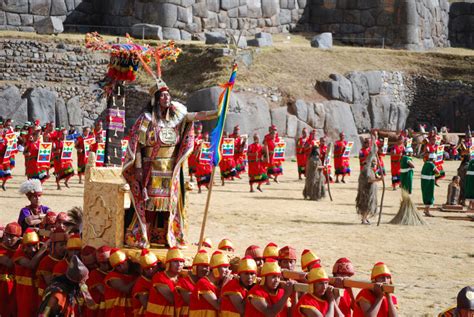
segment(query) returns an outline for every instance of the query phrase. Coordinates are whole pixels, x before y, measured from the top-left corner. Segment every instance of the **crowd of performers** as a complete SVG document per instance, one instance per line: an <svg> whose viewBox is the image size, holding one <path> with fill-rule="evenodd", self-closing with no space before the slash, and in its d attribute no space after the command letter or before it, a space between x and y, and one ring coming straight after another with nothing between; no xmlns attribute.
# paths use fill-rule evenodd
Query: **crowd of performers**
<svg viewBox="0 0 474 317"><path fill-rule="evenodd" d="M245 316L398 316L398 299L383 287L392 284L392 276L386 264L379 262L374 265L370 274L371 278L360 291L346 283L356 276L353 265L348 258L338 259L332 267L332 277L327 276L326 266L313 250L303 250L300 257L292 246L280 247L270 242L263 250L255 245L248 246L242 258L236 257L233 243L228 239L223 239L217 246L218 251L212 252L213 245L210 239L204 239L201 250L192 259L186 259L178 248L170 248L165 257L160 259L153 253L146 249L131 251L103 246L96 248L83 244L81 237L81 226L75 226L70 215L62 212L57 214L41 203L42 187L40 180L33 179L21 184L20 191L29 199L29 205L21 209L17 222L10 223L1 230L0 263L0 316L16 316L20 317L39 316L188 316L192 317ZM461 312L472 313L474 309L473 289L468 287L459 292L456 306L440 314L440 316L455 316ZM302 272L296 272L296 266L299 259Z"/></svg>
<svg viewBox="0 0 474 317"><path fill-rule="evenodd" d="M2 189L6 190L6 182L12 178L12 171L15 167L15 157L21 152L25 157L25 174L28 179L38 179L43 183L54 175L58 190L61 189L61 181L69 188L69 181L76 173L73 165L72 152L77 151L77 174L79 178L79 183L82 183L82 179L88 159L88 152L97 152L100 144L104 144L105 134L101 121L97 122L93 129L85 126L80 134L62 127L54 128L53 122L49 122L42 126L39 120L28 122L21 126L13 126L11 118L0 122L0 177ZM104 165L98 159L97 166Z"/></svg>

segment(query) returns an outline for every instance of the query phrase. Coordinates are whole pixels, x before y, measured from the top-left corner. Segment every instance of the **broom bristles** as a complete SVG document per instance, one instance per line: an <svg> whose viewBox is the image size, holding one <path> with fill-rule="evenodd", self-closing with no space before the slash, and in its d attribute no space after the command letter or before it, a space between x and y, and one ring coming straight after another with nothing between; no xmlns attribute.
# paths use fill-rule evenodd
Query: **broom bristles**
<svg viewBox="0 0 474 317"><path fill-rule="evenodd" d="M397 214L389 223L391 224L408 225L414 226L423 225L427 224L417 211L416 207L413 203L409 194L406 190L402 189L402 197L401 201L400 208Z"/></svg>

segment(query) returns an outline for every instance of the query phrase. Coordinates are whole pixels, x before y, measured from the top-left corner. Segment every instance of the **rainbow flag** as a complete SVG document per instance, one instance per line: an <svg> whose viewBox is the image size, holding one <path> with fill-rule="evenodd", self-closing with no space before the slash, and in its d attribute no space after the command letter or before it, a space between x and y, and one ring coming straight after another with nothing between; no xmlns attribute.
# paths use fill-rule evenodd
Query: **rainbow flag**
<svg viewBox="0 0 474 317"><path fill-rule="evenodd" d="M210 151L211 147L211 144L208 142L202 142L201 145L201 151L200 158L199 156L200 161L210 162L212 159L212 152Z"/></svg>
<svg viewBox="0 0 474 317"><path fill-rule="evenodd" d="M345 150L343 154L344 159L345 158L348 158L350 156L351 150L354 144L354 142L348 142L345 148Z"/></svg>
<svg viewBox="0 0 474 317"><path fill-rule="evenodd" d="M89 155L90 147L95 143L95 139L93 138L89 138L84 140L84 151L86 159L87 159Z"/></svg>
<svg viewBox="0 0 474 317"><path fill-rule="evenodd" d="M222 141L222 156L234 156L234 151L235 145L234 147L235 141L233 138L224 138Z"/></svg>
<svg viewBox="0 0 474 317"><path fill-rule="evenodd" d="M40 163L47 163L49 164L51 159L52 143L48 142L41 142L40 145L38 153L37 162Z"/></svg>
<svg viewBox="0 0 474 317"><path fill-rule="evenodd" d="M230 95L234 85L236 77L237 71L237 64L234 64L231 75L229 81L225 84L220 86L224 89L219 98L219 110L220 108L218 119L216 126L212 132L210 136L211 142L211 148L210 150L213 154L212 165L217 166L221 159L222 155L220 150L222 145L222 134L223 134L226 117L230 101Z"/></svg>
<svg viewBox="0 0 474 317"><path fill-rule="evenodd" d="M63 143L63 147L61 155L61 160L64 161L68 161L72 160L72 154L75 147L74 146L74 141L66 141Z"/></svg>
<svg viewBox="0 0 474 317"><path fill-rule="evenodd" d="M9 162L10 162L10 157L14 154L16 147L17 142L16 141L16 135L12 133L13 134L7 134L5 137L6 142L7 144L5 152L3 156L3 162L1 162L5 164Z"/></svg>
<svg viewBox="0 0 474 317"><path fill-rule="evenodd" d="M105 161L105 143L98 143L97 148L97 153L96 151L97 158L96 162L99 163L104 163Z"/></svg>
<svg viewBox="0 0 474 317"><path fill-rule="evenodd" d="M274 160L284 160L285 156L286 147L286 143L282 141L277 143L276 144L274 150L274 154L273 156Z"/></svg>

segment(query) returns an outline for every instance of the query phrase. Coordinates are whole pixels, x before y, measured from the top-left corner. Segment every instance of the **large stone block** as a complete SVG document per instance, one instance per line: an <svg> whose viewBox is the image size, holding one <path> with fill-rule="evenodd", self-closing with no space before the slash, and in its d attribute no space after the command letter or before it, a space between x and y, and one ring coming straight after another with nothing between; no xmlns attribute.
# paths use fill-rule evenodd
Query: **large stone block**
<svg viewBox="0 0 474 317"><path fill-rule="evenodd" d="M264 18L270 18L279 13L279 1L277 0L262 0L261 3L262 13Z"/></svg>
<svg viewBox="0 0 474 317"><path fill-rule="evenodd" d="M331 141L337 140L340 132L344 132L347 140L354 141L354 146L352 150L352 154L357 154L360 148L360 143L358 135L357 130L351 110L351 106L349 104L339 101L323 101L326 115L324 132L329 137Z"/></svg>
<svg viewBox="0 0 474 317"><path fill-rule="evenodd" d="M21 23L21 18L19 14L13 13L8 13L7 11L6 16L7 24L13 26L19 26L23 23Z"/></svg>
<svg viewBox="0 0 474 317"><path fill-rule="evenodd" d="M192 7L188 7L186 8L182 7L178 7L177 18L178 20L187 24L188 24L192 23L193 19L192 12Z"/></svg>
<svg viewBox="0 0 474 317"><path fill-rule="evenodd" d="M365 72L362 74L366 77L368 86L368 90L369 94L373 95L375 94L379 94L381 90L383 82L382 77L382 72L380 71L367 71L369 72Z"/></svg>
<svg viewBox="0 0 474 317"><path fill-rule="evenodd" d="M308 109L308 118L307 123L312 127L318 129L322 129L324 128L325 120L325 109L323 104L321 103L315 103L311 105L310 105Z"/></svg>
<svg viewBox="0 0 474 317"><path fill-rule="evenodd" d="M81 103L80 98L81 97L77 96L68 100L66 108L67 108L68 118L69 124L70 126L81 127L83 126L83 112L81 108Z"/></svg>
<svg viewBox="0 0 474 317"><path fill-rule="evenodd" d="M337 81L329 80L331 81L322 81L318 82L317 87L320 93L321 93L327 97L327 98L334 99L338 100L340 98L339 91L339 85Z"/></svg>
<svg viewBox="0 0 474 317"><path fill-rule="evenodd" d="M68 114L64 100L62 98L58 98L56 101L55 106L55 118L56 126L59 127L69 127L68 116Z"/></svg>
<svg viewBox="0 0 474 317"><path fill-rule="evenodd" d="M50 0L52 1L51 6L51 12L50 14L54 16L62 16L67 14L68 12L68 10L66 4L64 0Z"/></svg>
<svg viewBox="0 0 474 317"><path fill-rule="evenodd" d="M0 10L13 13L28 13L29 6L28 5L28 0L4 0L0 1Z"/></svg>
<svg viewBox="0 0 474 317"><path fill-rule="evenodd" d="M329 49L332 48L333 44L332 33L328 32L327 32L316 35L312 38L311 42L311 46L317 48L325 49Z"/></svg>
<svg viewBox="0 0 474 317"><path fill-rule="evenodd" d="M28 119L32 122L36 120L40 120L40 123L43 124L49 122L55 122L56 118L55 110L55 106L57 98L57 93L44 88L33 88L28 90L25 94L27 101L28 115Z"/></svg>
<svg viewBox="0 0 474 317"><path fill-rule="evenodd" d="M178 15L177 7L176 5L169 3L160 3L157 5L158 17L158 24L163 27L173 27L177 20L177 13Z"/></svg>
<svg viewBox="0 0 474 317"><path fill-rule="evenodd" d="M21 21L21 25L26 26L30 26L33 24L34 18L33 20L33 15L25 14L20 14Z"/></svg>
<svg viewBox="0 0 474 317"><path fill-rule="evenodd" d="M225 35L225 34L218 32L206 32L205 34L206 40L205 44L227 44L228 42L227 38Z"/></svg>
<svg viewBox="0 0 474 317"><path fill-rule="evenodd" d="M206 0L206 5L208 10L216 13L220 11L220 1L218 0Z"/></svg>
<svg viewBox="0 0 474 317"><path fill-rule="evenodd" d="M352 72L348 74L347 78L351 81L353 90L353 102L356 103L368 104L369 102L369 95L367 78L361 73L357 72Z"/></svg>
<svg viewBox="0 0 474 317"><path fill-rule="evenodd" d="M153 39L158 40L162 40L163 38L162 27L158 25L153 24L139 23L141 24L137 24L133 25L131 31L131 35L135 38Z"/></svg>
<svg viewBox="0 0 474 317"><path fill-rule="evenodd" d="M308 105L304 100L300 99L297 99L295 103L291 103L288 107L288 112L294 115L299 119L305 122L307 121L308 117Z"/></svg>
<svg viewBox="0 0 474 317"><path fill-rule="evenodd" d="M298 130L298 123L299 121L295 115L289 114L287 116L286 135L292 138L296 137Z"/></svg>
<svg viewBox="0 0 474 317"><path fill-rule="evenodd" d="M199 2L195 4L194 3L192 7L193 9L193 15L197 17L206 18L208 17L208 10L207 6L205 2Z"/></svg>
<svg viewBox="0 0 474 317"><path fill-rule="evenodd" d="M16 124L22 124L29 120L28 119L27 100L22 98L19 89L15 86L6 86L0 89L0 117L6 118L10 118L14 120Z"/></svg>
<svg viewBox="0 0 474 317"><path fill-rule="evenodd" d="M355 103L351 105L351 108L354 119L358 133L364 133L368 132L372 128L371 123L370 115L368 111L368 105L359 103Z"/></svg>
<svg viewBox="0 0 474 317"><path fill-rule="evenodd" d="M347 78L342 75L338 74L331 74L329 77L335 81L337 82L339 99L340 101L351 103L353 100L352 84L351 83Z"/></svg>
<svg viewBox="0 0 474 317"><path fill-rule="evenodd" d="M287 119L287 107L279 107L270 110L271 120L271 124L276 126L277 130L280 135L285 135L286 133Z"/></svg>
<svg viewBox="0 0 474 317"><path fill-rule="evenodd" d="M221 9L226 10L232 9L238 7L240 5L239 0L220 0L220 5Z"/></svg>
<svg viewBox="0 0 474 317"><path fill-rule="evenodd" d="M47 17L40 21L35 23L34 26L35 29L38 34L48 34L48 35L61 33L64 31L64 27L62 22L59 18L49 16L51 17Z"/></svg>
<svg viewBox="0 0 474 317"><path fill-rule="evenodd" d="M285 153L286 160L287 159L295 157L296 153L296 142L294 138L283 138L283 140L286 144Z"/></svg>
<svg viewBox="0 0 474 317"><path fill-rule="evenodd" d="M50 13L51 4L51 0L32 0L34 1L30 1L30 7L29 13L37 15L48 16Z"/></svg>
<svg viewBox="0 0 474 317"><path fill-rule="evenodd" d="M375 96L371 96L369 106L368 108L371 119L372 125L373 128L382 129L390 129L390 110L391 106L390 97L386 95L377 95Z"/></svg>
<svg viewBox="0 0 474 317"><path fill-rule="evenodd" d="M163 39L172 40L181 40L181 33L179 29L175 28L167 27L163 27L162 29L163 35Z"/></svg>
<svg viewBox="0 0 474 317"><path fill-rule="evenodd" d="M283 24L287 24L291 23L291 11L287 9L281 9L279 15L280 22L283 26Z"/></svg>

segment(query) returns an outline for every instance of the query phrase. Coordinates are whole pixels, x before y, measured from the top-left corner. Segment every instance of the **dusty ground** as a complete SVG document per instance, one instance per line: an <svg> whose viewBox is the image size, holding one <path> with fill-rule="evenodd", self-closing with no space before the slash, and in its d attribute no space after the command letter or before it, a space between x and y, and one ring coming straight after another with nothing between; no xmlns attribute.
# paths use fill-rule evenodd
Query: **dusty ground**
<svg viewBox="0 0 474 317"><path fill-rule="evenodd" d="M326 270L331 270L332 265L339 257L348 257L354 262L358 279L368 279L372 265L378 261L386 261L394 276L394 280L397 285L396 293L400 303L400 311L403 316L432 316L454 303L459 288L473 283L474 253L474 222L456 221L441 218L447 214L435 212L436 218L426 219L429 225L424 227L405 227L386 224L398 211L400 191L386 190L383 219L380 227L360 225L354 206L358 173L354 172L346 184L333 184L332 189L334 202L330 202L328 198L321 202L304 201L301 194L304 182L296 180L296 163L285 163L285 174L279 183L264 187L264 193L248 193L247 176L223 187L217 184L213 193L206 235L212 238L215 245L223 237L229 237L237 247L237 252L242 253L249 244L257 244L263 247L271 241L283 246L288 244L296 247L299 254L306 247L318 253ZM14 171L14 179L10 181L8 190L0 193L2 205L0 219L2 224L15 220L21 207L27 204L26 198L17 193L19 185L24 179L23 159L20 155L17 167ZM77 184L77 178L72 178L71 188L57 191L52 180L45 183L45 191L42 201L56 211L65 211L70 207L82 204L83 187ZM197 241L203 212L206 195L192 192L190 196L190 242ZM416 203L421 203L419 173L421 162L416 161L417 169L413 198ZM436 189L436 204L445 201L448 181L440 182L441 187ZM446 162L445 167L448 177L453 176L458 166L458 162ZM352 166L359 167L354 158Z"/></svg>

